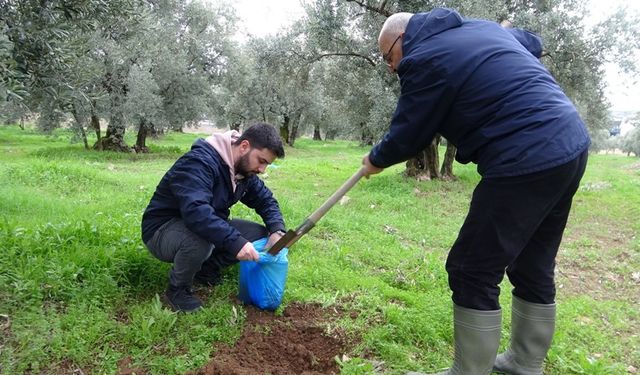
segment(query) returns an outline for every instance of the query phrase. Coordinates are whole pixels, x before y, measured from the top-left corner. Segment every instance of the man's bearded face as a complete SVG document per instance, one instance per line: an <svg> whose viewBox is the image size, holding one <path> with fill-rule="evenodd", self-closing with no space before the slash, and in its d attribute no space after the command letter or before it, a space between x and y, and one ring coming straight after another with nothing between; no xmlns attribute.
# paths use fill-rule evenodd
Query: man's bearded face
<svg viewBox="0 0 640 375"><path fill-rule="evenodd" d="M244 155L238 160L236 161L235 166L235 170L236 174L239 174L246 178L256 174L256 172L251 170L250 165L250 160L251 150L250 152Z"/></svg>

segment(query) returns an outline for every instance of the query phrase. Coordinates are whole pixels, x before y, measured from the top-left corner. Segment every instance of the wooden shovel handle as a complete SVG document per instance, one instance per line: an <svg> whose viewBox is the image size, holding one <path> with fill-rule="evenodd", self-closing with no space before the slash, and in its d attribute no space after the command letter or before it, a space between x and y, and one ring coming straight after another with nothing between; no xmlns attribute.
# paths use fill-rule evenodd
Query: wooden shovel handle
<svg viewBox="0 0 640 375"><path fill-rule="evenodd" d="M308 220L315 224L348 192L364 175L365 168L363 166L354 174L332 195L315 211L310 215L309 214Z"/></svg>
<svg viewBox="0 0 640 375"><path fill-rule="evenodd" d="M279 253L282 248L286 247L290 247L296 242L305 234L312 229L315 225L330 208L346 194L364 175L364 166L352 176L329 198L323 203L323 205L306 218L303 223L298 226L295 230L290 230L267 251L274 256Z"/></svg>

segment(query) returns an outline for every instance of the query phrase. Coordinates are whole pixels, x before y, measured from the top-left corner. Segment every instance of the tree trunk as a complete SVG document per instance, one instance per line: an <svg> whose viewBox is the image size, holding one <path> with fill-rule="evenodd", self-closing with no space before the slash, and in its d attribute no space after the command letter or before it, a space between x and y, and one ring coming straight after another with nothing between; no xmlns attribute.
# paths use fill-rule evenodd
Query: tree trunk
<svg viewBox="0 0 640 375"><path fill-rule="evenodd" d="M296 139L297 137L298 129L298 125L297 122L294 126L293 124L291 131L289 135L289 139L287 143L289 146L293 147Z"/></svg>
<svg viewBox="0 0 640 375"><path fill-rule="evenodd" d="M407 161L404 174L408 177L413 177L421 181L440 178L438 147L440 139L440 135L437 135L429 146L423 150L415 157Z"/></svg>
<svg viewBox="0 0 640 375"><path fill-rule="evenodd" d="M98 150L105 151L128 152L134 151L128 146L124 140L124 135L126 130L124 124L122 123L124 119L119 116L112 116L107 129L106 135L97 142L96 143L93 148Z"/></svg>
<svg viewBox="0 0 640 375"><path fill-rule="evenodd" d="M280 127L279 132L283 142L288 143L289 137L290 136L289 131L290 118L288 115L284 115L283 122Z"/></svg>
<svg viewBox="0 0 640 375"><path fill-rule="evenodd" d="M267 112L266 108L258 103L258 104L260 107L261 112L262 116L262 122L267 122Z"/></svg>
<svg viewBox="0 0 640 375"><path fill-rule="evenodd" d="M134 151L125 143L124 137L126 130L125 120L123 111L124 93L124 88L120 88L120 90L113 90L110 94L110 104L111 114L105 137L96 142L94 149L107 151L126 152L130 152Z"/></svg>
<svg viewBox="0 0 640 375"><path fill-rule="evenodd" d="M143 118L140 122L138 133L136 139L136 143L133 149L138 153L147 153L150 151L146 145L146 139L149 132L149 128L146 124L146 120Z"/></svg>
<svg viewBox="0 0 640 375"><path fill-rule="evenodd" d="M242 122L233 122L230 126L230 130L240 131L240 129Z"/></svg>
<svg viewBox="0 0 640 375"><path fill-rule="evenodd" d="M85 130L83 124L82 126L83 120L78 113L75 102L72 105L71 112L73 116L75 123L76 130L80 136L83 142L85 149L89 150L89 146Z"/></svg>
<svg viewBox="0 0 640 375"><path fill-rule="evenodd" d="M124 140L124 135L126 130L124 125L122 116L116 115L112 115L111 120L108 125L105 137L101 138L94 146L94 149L105 151L127 152L131 152L132 150L126 143Z"/></svg>
<svg viewBox="0 0 640 375"><path fill-rule="evenodd" d="M99 117L97 115L95 109L96 105L96 101L92 101L91 110L91 122L90 120L91 127L94 131L95 132L97 141L100 141L101 137L101 133Z"/></svg>
<svg viewBox="0 0 640 375"><path fill-rule="evenodd" d="M335 139L337 135L337 130L327 130L325 136L325 140L335 140Z"/></svg>
<svg viewBox="0 0 640 375"><path fill-rule="evenodd" d="M161 135L164 135L164 129L157 129L153 123L150 123L148 127L148 135L150 135L153 139L157 139L160 138Z"/></svg>
<svg viewBox="0 0 640 375"><path fill-rule="evenodd" d="M322 140L321 135L320 128L318 124L315 124L314 127L313 140L316 141L320 141Z"/></svg>
<svg viewBox="0 0 640 375"><path fill-rule="evenodd" d="M120 101L112 99L112 111L111 117L107 128L105 137L101 138L94 146L94 149L105 151L128 152L134 151L125 143L124 137L126 130L124 116L118 103Z"/></svg>
<svg viewBox="0 0 640 375"><path fill-rule="evenodd" d="M109 67L106 72L104 86L109 95L110 101L110 118L105 137L98 140L94 146L94 149L100 150L122 152L131 152L133 151L126 143L124 139L126 128L123 106L126 96L127 89L125 82L125 78L128 74L128 68L119 68Z"/></svg>
<svg viewBox="0 0 640 375"><path fill-rule="evenodd" d="M78 123L78 128L80 132L83 143L86 150L88 150L90 149L87 138L84 128L81 123Z"/></svg>
<svg viewBox="0 0 640 375"><path fill-rule="evenodd" d="M294 146L295 141L297 138L298 131L299 129L300 119L302 115L302 110L299 110L294 113L293 117L290 122L291 126L291 130L289 136L288 145L292 147Z"/></svg>
<svg viewBox="0 0 640 375"><path fill-rule="evenodd" d="M440 172L442 179L449 180L455 180L456 178L453 172L453 162L454 162L457 149L453 144L447 141L447 147L444 158L442 166Z"/></svg>
<svg viewBox="0 0 640 375"><path fill-rule="evenodd" d="M375 140L372 133L371 132L367 127L365 123L360 123L361 131L361 139L360 146L371 146L373 145Z"/></svg>

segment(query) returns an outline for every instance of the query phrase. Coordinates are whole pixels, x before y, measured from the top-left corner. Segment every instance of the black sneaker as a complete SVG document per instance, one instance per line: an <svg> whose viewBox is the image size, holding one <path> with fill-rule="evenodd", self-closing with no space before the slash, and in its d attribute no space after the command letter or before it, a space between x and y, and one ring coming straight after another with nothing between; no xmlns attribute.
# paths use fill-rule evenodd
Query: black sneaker
<svg viewBox="0 0 640 375"><path fill-rule="evenodd" d="M193 290L189 287L175 287L170 284L165 293L166 298L168 303L174 311L179 312L193 312L198 310L202 308L202 304L200 300L193 295Z"/></svg>
<svg viewBox="0 0 640 375"><path fill-rule="evenodd" d="M194 277L194 284L202 285L208 287L210 287L222 284L223 280L221 275L219 271L205 273L201 271L196 273Z"/></svg>

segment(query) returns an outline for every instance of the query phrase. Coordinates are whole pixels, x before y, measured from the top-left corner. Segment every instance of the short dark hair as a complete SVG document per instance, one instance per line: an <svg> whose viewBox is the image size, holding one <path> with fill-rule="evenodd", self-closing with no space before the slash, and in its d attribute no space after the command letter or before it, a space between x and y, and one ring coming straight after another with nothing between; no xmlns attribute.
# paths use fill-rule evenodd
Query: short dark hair
<svg viewBox="0 0 640 375"><path fill-rule="evenodd" d="M265 148L273 152L277 158L284 158L285 154L282 140L277 130L272 125L261 122L253 124L243 131L240 137L233 143L234 145L238 144L244 140L247 140L250 144L252 148L264 149Z"/></svg>

